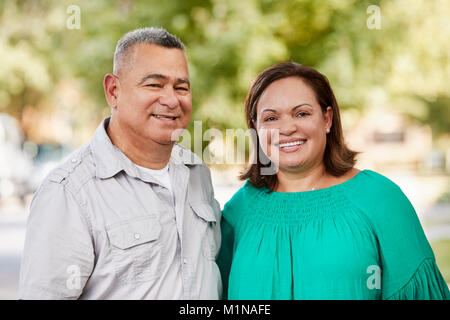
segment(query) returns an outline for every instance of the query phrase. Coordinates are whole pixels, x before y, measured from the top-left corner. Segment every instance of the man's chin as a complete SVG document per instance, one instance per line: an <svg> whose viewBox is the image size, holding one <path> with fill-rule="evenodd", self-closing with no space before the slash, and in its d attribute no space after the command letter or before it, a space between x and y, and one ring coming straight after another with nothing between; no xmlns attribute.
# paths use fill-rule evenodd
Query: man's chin
<svg viewBox="0 0 450 320"><path fill-rule="evenodd" d="M175 141L173 141L169 138L165 138L161 139L157 139L157 141L155 138L155 143L156 141L159 145L164 146L171 146L175 143L177 142Z"/></svg>
<svg viewBox="0 0 450 320"><path fill-rule="evenodd" d="M154 127L150 129L148 133L147 133L149 138L161 145L168 145L166 146L172 145L178 141L185 130L186 129L176 128L172 129L166 128L154 128Z"/></svg>

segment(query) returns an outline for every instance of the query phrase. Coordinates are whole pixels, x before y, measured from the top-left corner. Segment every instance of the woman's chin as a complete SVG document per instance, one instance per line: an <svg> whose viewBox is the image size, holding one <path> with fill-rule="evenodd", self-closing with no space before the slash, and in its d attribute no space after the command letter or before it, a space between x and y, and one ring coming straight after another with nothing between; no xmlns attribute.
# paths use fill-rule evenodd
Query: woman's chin
<svg viewBox="0 0 450 320"><path fill-rule="evenodd" d="M281 170L286 171L301 171L305 166L304 162L302 161L281 161L278 168Z"/></svg>
<svg viewBox="0 0 450 320"><path fill-rule="evenodd" d="M279 154L279 159L278 163L280 168L294 168L303 166L306 163L305 159L306 158L301 155L296 154L288 155Z"/></svg>

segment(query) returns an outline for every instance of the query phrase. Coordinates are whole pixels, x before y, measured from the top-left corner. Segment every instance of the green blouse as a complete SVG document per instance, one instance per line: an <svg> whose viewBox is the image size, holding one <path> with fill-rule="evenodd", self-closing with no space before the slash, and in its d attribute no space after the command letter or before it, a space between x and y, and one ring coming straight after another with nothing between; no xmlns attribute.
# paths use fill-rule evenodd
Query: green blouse
<svg viewBox="0 0 450 320"><path fill-rule="evenodd" d="M314 191L291 193L269 192L268 188L256 188L247 182L224 207L222 223L222 246L218 261L223 279L225 296L229 299L423 299L450 299L449 290L436 264L433 252L426 238L414 209L399 187L384 176L369 170L364 170L348 181L331 187Z"/></svg>

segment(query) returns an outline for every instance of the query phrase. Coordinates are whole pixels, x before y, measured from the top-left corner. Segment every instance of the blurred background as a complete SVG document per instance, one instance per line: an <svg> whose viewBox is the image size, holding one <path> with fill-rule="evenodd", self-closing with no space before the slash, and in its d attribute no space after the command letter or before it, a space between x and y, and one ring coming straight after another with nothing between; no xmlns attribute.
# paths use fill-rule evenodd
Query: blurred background
<svg viewBox="0 0 450 320"><path fill-rule="evenodd" d="M450 282L450 2L446 0L361 1L351 0L294 1L258 0L122 1L0 0L0 299L16 299L20 261L30 200L45 175L72 151L90 140L100 121L110 113L104 97L102 82L105 73L112 72L112 59L116 43L123 34L135 28L151 26L162 26L185 42L190 65L193 99L193 120L202 120L203 131L214 127L220 130L246 128L243 110L246 93L258 72L274 63L290 60L314 67L329 78L340 106L346 139L351 148L361 152L357 168L375 170L387 176L400 186L413 204L435 253L438 265L446 281ZM211 165L216 196L222 206L243 183L236 178L244 166L230 164ZM216 138L210 145L206 140L202 146L216 153L225 152L229 146Z"/></svg>

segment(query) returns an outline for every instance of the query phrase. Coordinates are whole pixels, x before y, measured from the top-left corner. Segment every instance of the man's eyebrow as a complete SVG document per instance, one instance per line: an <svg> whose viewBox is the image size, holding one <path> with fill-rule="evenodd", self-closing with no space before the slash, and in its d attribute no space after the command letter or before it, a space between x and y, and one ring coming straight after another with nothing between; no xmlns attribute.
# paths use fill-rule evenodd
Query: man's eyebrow
<svg viewBox="0 0 450 320"><path fill-rule="evenodd" d="M188 79L184 78L181 78L177 79L176 83L178 84L182 83L187 84L190 88L190 81Z"/></svg>
<svg viewBox="0 0 450 320"><path fill-rule="evenodd" d="M161 74L147 74L142 78L138 84L139 85L143 84L146 81L150 79L159 79L164 80L168 79L168 77Z"/></svg>
<svg viewBox="0 0 450 320"><path fill-rule="evenodd" d="M146 81L150 79L153 79L166 80L170 78L166 76L161 74L149 74L145 76L144 76L138 84L139 85L143 84ZM180 78L176 80L176 84L185 83L190 87L190 82L188 79L184 78Z"/></svg>

